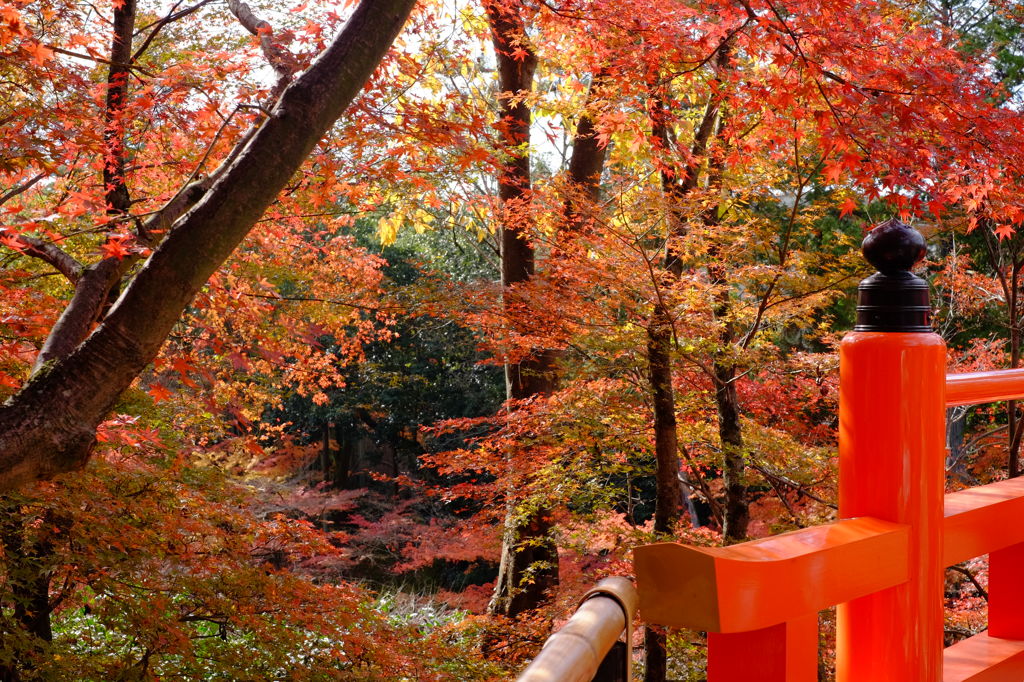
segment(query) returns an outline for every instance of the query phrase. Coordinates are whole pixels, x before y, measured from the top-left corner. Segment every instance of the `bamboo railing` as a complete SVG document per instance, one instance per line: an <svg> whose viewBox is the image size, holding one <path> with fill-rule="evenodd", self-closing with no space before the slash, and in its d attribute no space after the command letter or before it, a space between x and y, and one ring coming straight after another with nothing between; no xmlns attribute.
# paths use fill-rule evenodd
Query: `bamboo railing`
<svg viewBox="0 0 1024 682"><path fill-rule="evenodd" d="M570 620L549 638L539 654L519 678L519 682L628 682L631 678L631 639L632 623L637 610L638 597L631 580L621 577L610 577L602 580L584 596L578 608ZM625 632L625 643L618 640Z"/></svg>

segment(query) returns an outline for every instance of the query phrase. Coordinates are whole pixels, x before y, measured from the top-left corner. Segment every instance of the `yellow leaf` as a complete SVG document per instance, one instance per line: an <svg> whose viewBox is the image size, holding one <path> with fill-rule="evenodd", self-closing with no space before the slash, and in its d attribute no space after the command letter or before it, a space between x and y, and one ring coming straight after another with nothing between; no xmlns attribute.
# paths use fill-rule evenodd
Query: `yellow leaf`
<svg viewBox="0 0 1024 682"><path fill-rule="evenodd" d="M398 232L406 217L400 211L396 211L391 214L380 219L378 223L378 233L382 246L388 246L394 243L397 237Z"/></svg>

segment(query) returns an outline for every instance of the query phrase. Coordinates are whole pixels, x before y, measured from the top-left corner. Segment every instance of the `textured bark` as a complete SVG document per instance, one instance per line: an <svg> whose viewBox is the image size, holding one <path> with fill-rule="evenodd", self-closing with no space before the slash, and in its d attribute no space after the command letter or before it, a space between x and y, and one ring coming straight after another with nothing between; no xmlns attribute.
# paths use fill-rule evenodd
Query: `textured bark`
<svg viewBox="0 0 1024 682"><path fill-rule="evenodd" d="M648 325L648 369L653 401L656 464L656 500L654 522L654 532L669 533L681 515L681 500L677 427L672 379L672 326L666 310L658 303Z"/></svg>
<svg viewBox="0 0 1024 682"><path fill-rule="evenodd" d="M160 244L97 328L65 358L46 363L0 410L0 490L9 490L20 484L78 468L86 462L95 440L95 429L138 373L155 357L168 333L201 287L243 239L335 120L342 114L386 52L410 12L415 0L363 0L339 36L282 94L276 106L197 204L174 224L164 242Z"/></svg>
<svg viewBox="0 0 1024 682"><path fill-rule="evenodd" d="M711 245L711 264L708 269L710 281L716 291L713 312L715 319L720 323L719 350L713 364L716 406L723 461L723 481L725 488L723 535L727 543L745 540L749 523L749 505L746 486L743 482L746 460L740 417L740 408L736 385L737 373L730 351L738 342L736 330L732 318L727 267L718 259L719 249ZM721 187L724 170L724 154L719 154L709 162L708 179L710 187ZM720 225L720 206L715 202L704 212L703 221L710 233ZM723 114L719 120L716 134L720 135L725 123Z"/></svg>
<svg viewBox="0 0 1024 682"><path fill-rule="evenodd" d="M529 43L519 6L488 3L486 9L497 60L501 97L498 128L505 159L499 172L498 187L501 204L500 247L503 300L506 306L514 305L514 285L528 281L535 273L536 263L533 245L529 242L530 218L528 209L531 189L529 146L531 115L529 105L516 95L531 92L537 59ZM551 525L549 510L540 507L520 515L516 499L510 499L506 516L498 578L489 608L489 612L512 617L539 606L558 583L558 549L549 536ZM507 398L516 400L550 392L554 385L552 354L539 350L530 359L505 365Z"/></svg>

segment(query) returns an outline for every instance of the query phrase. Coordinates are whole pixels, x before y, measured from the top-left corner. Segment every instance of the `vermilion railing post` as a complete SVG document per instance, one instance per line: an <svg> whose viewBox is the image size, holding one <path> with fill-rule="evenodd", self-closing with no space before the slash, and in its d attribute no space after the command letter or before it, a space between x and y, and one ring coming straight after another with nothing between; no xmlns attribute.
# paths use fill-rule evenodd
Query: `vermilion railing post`
<svg viewBox="0 0 1024 682"><path fill-rule="evenodd" d="M909 526L908 582L838 606L837 675L838 682L938 682L942 679L943 611L942 523L943 519L945 384L945 346L941 337L931 332L927 284L908 271L924 254L924 242L919 233L893 219L875 228L864 241L863 254L880 272L861 283L858 305L858 322L854 332L845 337L840 348L839 512L842 518L868 516Z"/></svg>
<svg viewBox="0 0 1024 682"><path fill-rule="evenodd" d="M728 634L708 633L708 682L813 682L817 680L818 642L818 623L815 615L753 631Z"/></svg>
<svg viewBox="0 0 1024 682"><path fill-rule="evenodd" d="M989 581L988 588L989 600L988 630L990 636L1009 639L1024 639L1024 577L1024 544L1018 544L989 553Z"/></svg>

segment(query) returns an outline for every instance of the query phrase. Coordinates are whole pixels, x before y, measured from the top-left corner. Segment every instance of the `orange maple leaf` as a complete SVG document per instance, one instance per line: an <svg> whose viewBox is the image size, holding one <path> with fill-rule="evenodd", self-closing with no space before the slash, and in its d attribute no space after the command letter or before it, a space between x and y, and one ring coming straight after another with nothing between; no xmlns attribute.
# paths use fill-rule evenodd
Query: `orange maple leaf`
<svg viewBox="0 0 1024 682"><path fill-rule="evenodd" d="M851 214L857 209L857 203L851 197L847 197L840 205L840 218Z"/></svg>
<svg viewBox="0 0 1024 682"><path fill-rule="evenodd" d="M154 403L158 403L164 401L169 400L171 396L171 391L161 384L155 383L150 386L147 392L153 399Z"/></svg>
<svg viewBox="0 0 1024 682"><path fill-rule="evenodd" d="M103 254L104 258L113 258L122 259L131 253L131 248L126 244L127 239L112 237L100 247Z"/></svg>

